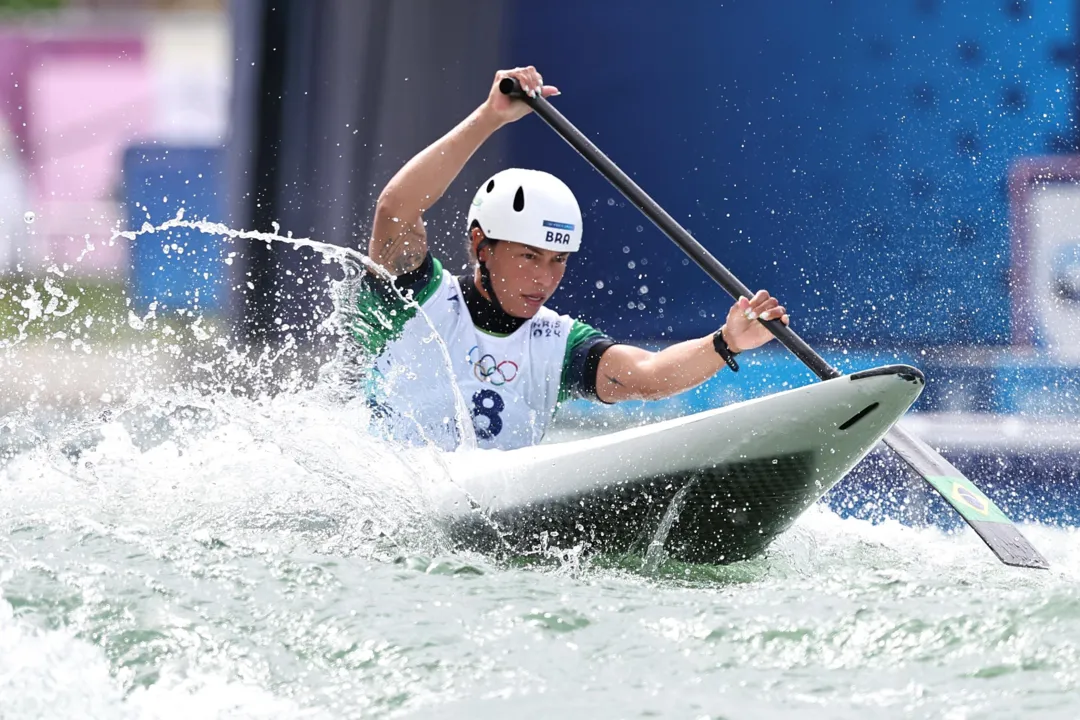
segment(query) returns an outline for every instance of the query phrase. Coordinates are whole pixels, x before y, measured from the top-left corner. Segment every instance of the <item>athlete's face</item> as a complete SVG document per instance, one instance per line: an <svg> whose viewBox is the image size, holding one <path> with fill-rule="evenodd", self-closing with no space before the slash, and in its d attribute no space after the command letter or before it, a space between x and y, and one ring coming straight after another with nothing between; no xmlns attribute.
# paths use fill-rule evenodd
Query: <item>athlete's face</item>
<svg viewBox="0 0 1080 720"><path fill-rule="evenodd" d="M532 318L557 289L564 275L569 253L540 249L510 241L501 241L492 246L486 246L478 251L480 259L486 262L499 301L506 313L519 318Z"/></svg>

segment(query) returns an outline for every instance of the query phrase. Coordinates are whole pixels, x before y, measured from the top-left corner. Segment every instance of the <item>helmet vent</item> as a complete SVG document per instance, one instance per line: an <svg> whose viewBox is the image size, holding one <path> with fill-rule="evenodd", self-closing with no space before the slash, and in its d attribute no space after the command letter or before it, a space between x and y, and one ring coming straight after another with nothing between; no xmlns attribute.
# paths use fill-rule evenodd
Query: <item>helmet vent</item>
<svg viewBox="0 0 1080 720"><path fill-rule="evenodd" d="M494 186L494 179L491 179L487 185L486 191L489 193L493 192Z"/></svg>
<svg viewBox="0 0 1080 720"><path fill-rule="evenodd" d="M523 211L525 202L524 196L524 192L523 187L519 186L514 198L513 209L517 212Z"/></svg>

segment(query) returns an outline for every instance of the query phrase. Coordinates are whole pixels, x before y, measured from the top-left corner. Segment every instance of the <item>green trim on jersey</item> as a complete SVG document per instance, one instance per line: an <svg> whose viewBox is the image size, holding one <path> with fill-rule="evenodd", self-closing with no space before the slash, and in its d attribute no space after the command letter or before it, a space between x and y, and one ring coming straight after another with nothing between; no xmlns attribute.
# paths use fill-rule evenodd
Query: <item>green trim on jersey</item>
<svg viewBox="0 0 1080 720"><path fill-rule="evenodd" d="M414 295L413 302L403 302L397 289L389 287L384 279L370 275L364 279L357 295L356 312L349 325L352 335L361 348L372 355L379 355L388 343L400 337L406 323L416 316L417 311L439 288L443 279L443 267L440 261L433 257L433 272L430 281Z"/></svg>
<svg viewBox="0 0 1080 720"><path fill-rule="evenodd" d="M604 335L602 332L578 320L574 320L568 336L563 362L559 388L558 403L564 402L573 398L569 375L570 361L576 348L583 343L595 337Z"/></svg>

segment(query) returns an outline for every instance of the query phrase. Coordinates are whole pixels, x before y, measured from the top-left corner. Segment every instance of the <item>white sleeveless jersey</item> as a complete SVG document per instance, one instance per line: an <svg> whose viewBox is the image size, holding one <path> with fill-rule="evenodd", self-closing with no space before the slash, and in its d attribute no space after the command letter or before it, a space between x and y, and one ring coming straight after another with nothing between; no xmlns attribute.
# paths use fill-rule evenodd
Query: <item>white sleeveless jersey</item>
<svg viewBox="0 0 1080 720"><path fill-rule="evenodd" d="M601 334L588 326L544 307L513 333L501 337L475 327L456 279L435 260L432 280L414 297L423 314L403 306L359 307L360 319L352 325L358 341L376 353L375 366L378 389L372 394L379 405L389 410L401 435L419 433L424 440L451 450L463 440L457 428L455 408L464 402L464 412L471 417L478 447L510 449L539 443L561 400L568 396L563 384L571 334ZM461 396L455 397L454 383Z"/></svg>

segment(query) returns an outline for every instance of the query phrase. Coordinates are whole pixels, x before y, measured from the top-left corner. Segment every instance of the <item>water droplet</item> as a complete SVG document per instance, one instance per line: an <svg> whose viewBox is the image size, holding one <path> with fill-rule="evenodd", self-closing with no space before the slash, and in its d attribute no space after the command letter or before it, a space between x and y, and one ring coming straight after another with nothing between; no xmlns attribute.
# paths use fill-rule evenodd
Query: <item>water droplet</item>
<svg viewBox="0 0 1080 720"><path fill-rule="evenodd" d="M628 262L627 266L629 269L633 269L636 267L636 263L632 260Z"/></svg>
<svg viewBox="0 0 1080 720"><path fill-rule="evenodd" d="M622 250L624 254L629 254L630 250L631 249L627 246L623 246Z"/></svg>
<svg viewBox="0 0 1080 720"><path fill-rule="evenodd" d="M648 294L648 287L645 285L643 285L639 287L638 293L643 295Z"/></svg>
<svg viewBox="0 0 1080 720"><path fill-rule="evenodd" d="M24 213L24 221L28 224L32 224L36 218L36 214L32 211L28 211Z"/></svg>
<svg viewBox="0 0 1080 720"><path fill-rule="evenodd" d="M616 201L615 200L614 198L610 198L607 200L607 204L610 206L614 206Z"/></svg>
<svg viewBox="0 0 1080 720"><path fill-rule="evenodd" d="M644 229L642 225L637 225L636 227L636 231L639 232L643 232L643 228Z"/></svg>
<svg viewBox="0 0 1080 720"><path fill-rule="evenodd" d="M774 465L778 464L778 459L773 458L772 463Z"/></svg>
<svg viewBox="0 0 1080 720"><path fill-rule="evenodd" d="M605 285L603 281L601 280L597 280L594 286L598 289L603 289Z"/></svg>

